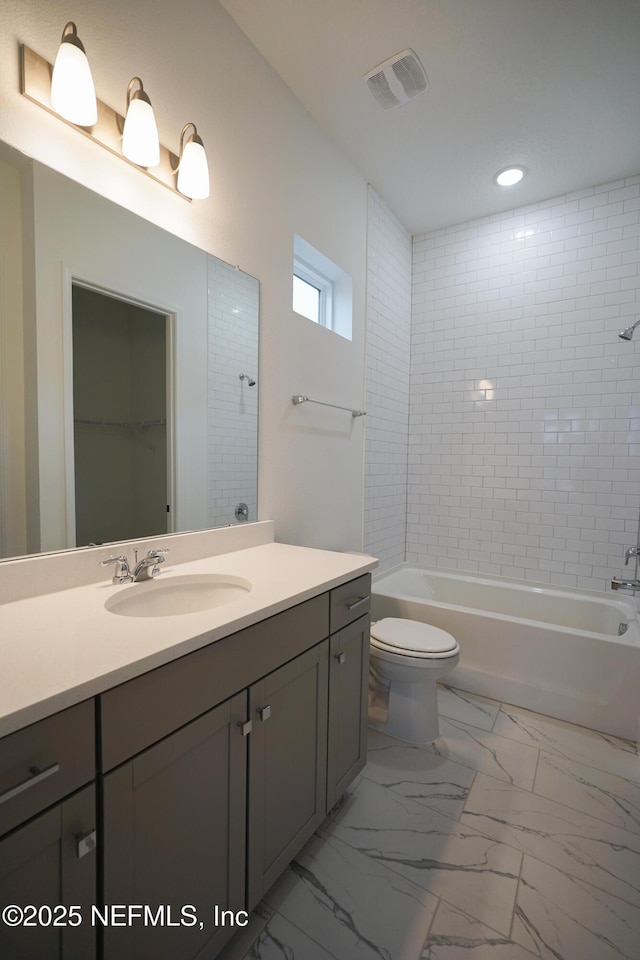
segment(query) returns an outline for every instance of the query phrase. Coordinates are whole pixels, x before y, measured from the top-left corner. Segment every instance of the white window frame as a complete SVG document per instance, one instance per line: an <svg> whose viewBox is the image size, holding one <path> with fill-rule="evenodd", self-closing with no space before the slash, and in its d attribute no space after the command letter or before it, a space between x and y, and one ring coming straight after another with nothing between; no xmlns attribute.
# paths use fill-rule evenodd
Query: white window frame
<svg viewBox="0 0 640 960"><path fill-rule="evenodd" d="M318 291L319 295L318 306L318 324L332 330L334 329L333 318L333 281L316 270L302 259L295 257L293 275Z"/></svg>
<svg viewBox="0 0 640 960"><path fill-rule="evenodd" d="M293 275L320 291L319 316L317 326L322 326L347 340L352 340L352 323L353 305L352 278L335 263L301 237L295 234L293 248Z"/></svg>

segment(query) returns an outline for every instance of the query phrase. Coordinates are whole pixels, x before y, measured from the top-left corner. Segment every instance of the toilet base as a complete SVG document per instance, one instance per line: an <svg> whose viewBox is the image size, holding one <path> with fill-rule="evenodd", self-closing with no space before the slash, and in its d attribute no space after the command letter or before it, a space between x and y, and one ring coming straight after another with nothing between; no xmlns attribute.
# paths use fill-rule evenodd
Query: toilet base
<svg viewBox="0 0 640 960"><path fill-rule="evenodd" d="M423 680L418 683L402 683L394 680L390 686L388 710L388 720L385 724L372 720L368 721L370 726L393 737L412 743L425 744L432 742L439 736L439 724L436 680Z"/></svg>

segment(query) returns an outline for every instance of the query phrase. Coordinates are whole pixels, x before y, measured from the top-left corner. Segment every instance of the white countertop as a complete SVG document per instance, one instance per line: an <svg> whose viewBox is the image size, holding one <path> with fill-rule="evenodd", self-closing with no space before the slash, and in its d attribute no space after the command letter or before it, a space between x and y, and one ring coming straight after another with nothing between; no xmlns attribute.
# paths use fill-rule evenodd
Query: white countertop
<svg viewBox="0 0 640 960"><path fill-rule="evenodd" d="M292 606L373 569L378 563L373 557L273 543L266 544L176 565L166 561L159 576L209 573L233 575L251 580L252 590L226 605L204 611L176 616L144 618L116 615L105 610L104 602L120 591L144 590L145 583L114 585L110 580L37 596L0 605L0 737L5 735Z"/></svg>

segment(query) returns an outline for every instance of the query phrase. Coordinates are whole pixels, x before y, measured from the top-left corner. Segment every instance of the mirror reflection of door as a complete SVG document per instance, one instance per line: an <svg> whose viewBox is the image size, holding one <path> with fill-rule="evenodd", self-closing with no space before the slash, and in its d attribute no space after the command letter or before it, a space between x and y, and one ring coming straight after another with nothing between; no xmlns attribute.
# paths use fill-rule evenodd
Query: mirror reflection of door
<svg viewBox="0 0 640 960"><path fill-rule="evenodd" d="M167 386L169 317L147 307L74 283L72 290L73 392L76 546L156 535L171 529L168 487L168 395Z"/></svg>

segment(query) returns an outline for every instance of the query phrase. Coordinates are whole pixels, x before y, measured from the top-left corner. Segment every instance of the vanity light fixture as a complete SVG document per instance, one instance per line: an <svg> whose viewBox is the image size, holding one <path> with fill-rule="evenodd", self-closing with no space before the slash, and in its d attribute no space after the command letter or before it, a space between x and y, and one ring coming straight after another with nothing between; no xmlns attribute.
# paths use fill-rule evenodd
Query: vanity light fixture
<svg viewBox="0 0 640 960"><path fill-rule="evenodd" d="M84 47L78 36L75 23L69 21L63 31L60 45L54 65L51 81L51 105L54 111L69 122L86 127L93 126L97 120L97 104L94 84L89 64Z"/></svg>
<svg viewBox="0 0 640 960"><path fill-rule="evenodd" d="M522 180L525 174L524 167L511 167L505 168L497 173L494 178L496 183L500 186L508 187L509 186L514 186Z"/></svg>
<svg viewBox="0 0 640 960"><path fill-rule="evenodd" d="M183 127L180 137L180 153L177 171L177 190L189 199L206 199L209 195L209 173L207 159L203 142L198 133L195 124L189 122ZM191 126L194 131L185 138L185 134Z"/></svg>
<svg viewBox="0 0 640 960"><path fill-rule="evenodd" d="M20 73L21 93L32 102L69 124L86 137L132 165L147 176L188 200L208 198L209 194L209 171L203 143L193 122L186 124L180 135L180 157L159 143L157 126L149 98L139 77L134 77L128 84L126 118L96 96L87 58L73 22L68 22L64 28L55 66L25 45L20 46Z"/></svg>
<svg viewBox="0 0 640 960"><path fill-rule="evenodd" d="M160 148L158 132L155 116L149 97L144 89L142 81L139 77L133 77L129 83L127 90L127 108L122 141L122 151L126 158L135 164L148 169L157 166L160 161ZM137 83L139 88L135 89Z"/></svg>

